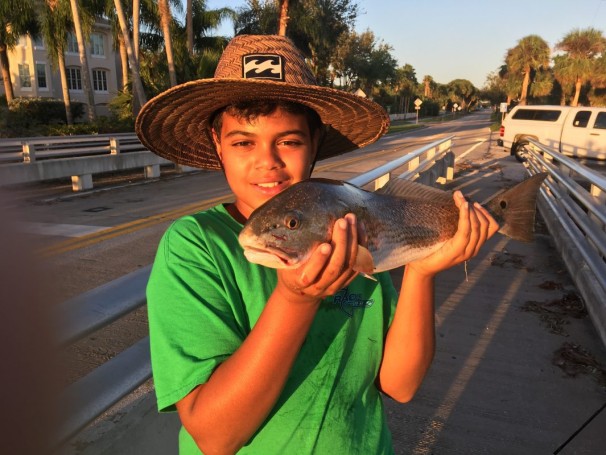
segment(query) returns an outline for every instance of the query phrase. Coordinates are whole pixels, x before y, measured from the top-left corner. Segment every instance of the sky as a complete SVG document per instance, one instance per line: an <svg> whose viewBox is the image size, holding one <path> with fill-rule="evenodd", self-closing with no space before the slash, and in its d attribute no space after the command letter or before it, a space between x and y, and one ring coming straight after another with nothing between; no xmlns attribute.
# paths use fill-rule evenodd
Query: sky
<svg viewBox="0 0 606 455"><path fill-rule="evenodd" d="M489 74L499 69L504 63L504 57L508 49L515 47L521 38L534 34L544 39L553 51L555 46L567 34L575 29L595 28L606 34L606 0L402 0L358 0L359 12L355 28L358 33L370 29L377 39L391 46L392 54L400 66L411 64L416 72L417 79L420 83L426 75L430 75L436 82L445 84L455 79L467 79L479 88L483 87ZM246 4L245 0L207 0L207 9L224 7L237 8ZM218 31L227 36L233 36L233 26L228 22Z"/></svg>

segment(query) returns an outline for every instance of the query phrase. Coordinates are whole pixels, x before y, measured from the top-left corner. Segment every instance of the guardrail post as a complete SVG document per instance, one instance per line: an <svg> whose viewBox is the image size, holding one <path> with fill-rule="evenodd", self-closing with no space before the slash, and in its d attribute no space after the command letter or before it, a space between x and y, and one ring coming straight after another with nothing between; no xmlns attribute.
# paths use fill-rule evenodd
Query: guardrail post
<svg viewBox="0 0 606 455"><path fill-rule="evenodd" d="M110 147L110 154L112 155L116 155L120 153L120 148L119 139L117 139L113 137L111 137L109 141Z"/></svg>
<svg viewBox="0 0 606 455"><path fill-rule="evenodd" d="M79 191L88 190L93 188L92 174L84 174L82 175L72 176L72 190L76 192Z"/></svg>
<svg viewBox="0 0 606 455"><path fill-rule="evenodd" d="M23 162L26 163L32 163L36 161L35 152L35 148L34 144L31 144L27 142L23 142L22 145Z"/></svg>
<svg viewBox="0 0 606 455"><path fill-rule="evenodd" d="M602 205L606 205L606 192L602 191L597 185L591 183L590 190L590 194L595 197ZM600 222L599 218L593 213L589 212L590 217L596 224L598 226L603 230L606 228L606 225Z"/></svg>
<svg viewBox="0 0 606 455"><path fill-rule="evenodd" d="M389 182L390 178L390 173L387 173L382 176L376 179L374 183L374 189L375 191L381 188L387 184Z"/></svg>
<svg viewBox="0 0 606 455"><path fill-rule="evenodd" d="M200 169L193 167L185 165L177 164L175 164L175 168L177 172L181 173L192 172Z"/></svg>
<svg viewBox="0 0 606 455"><path fill-rule="evenodd" d="M149 165L144 167L144 176L146 179L149 178L156 178L160 177L160 165L155 164L157 165Z"/></svg>

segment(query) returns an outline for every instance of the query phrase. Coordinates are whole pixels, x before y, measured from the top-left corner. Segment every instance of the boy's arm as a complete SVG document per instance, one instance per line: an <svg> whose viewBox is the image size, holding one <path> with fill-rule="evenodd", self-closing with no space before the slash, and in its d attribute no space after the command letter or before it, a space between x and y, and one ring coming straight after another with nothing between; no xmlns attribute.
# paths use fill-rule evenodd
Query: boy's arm
<svg viewBox="0 0 606 455"><path fill-rule="evenodd" d="M177 410L184 426L205 454L224 453L234 453L250 439L265 420L278 399L313 320L322 298L333 294L346 285L355 277L352 267L357 251L357 232L351 218L344 220L338 220L331 244L324 244L319 246L310 260L299 269L278 271L278 283L253 329L238 349L215 370L207 382L197 387L177 403Z"/></svg>
<svg viewBox="0 0 606 455"><path fill-rule="evenodd" d="M438 273L475 256L484 242L498 230L498 224L479 204L469 205L459 191L453 197L460 212L458 229L454 237L450 240L438 251L427 258L408 264L405 269L400 293L394 317L386 337L383 360L379 371L378 384L382 391L398 401L407 402L413 397L430 365L433 358L435 347L434 304L434 277Z"/></svg>

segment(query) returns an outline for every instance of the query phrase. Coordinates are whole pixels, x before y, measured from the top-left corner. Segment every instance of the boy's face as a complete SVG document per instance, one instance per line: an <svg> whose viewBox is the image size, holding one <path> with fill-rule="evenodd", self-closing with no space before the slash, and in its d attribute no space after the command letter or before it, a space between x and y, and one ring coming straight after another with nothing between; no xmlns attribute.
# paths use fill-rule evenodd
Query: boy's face
<svg viewBox="0 0 606 455"><path fill-rule="evenodd" d="M278 109L270 115L260 116L252 121L237 118L224 112L219 138L213 129L213 135L217 152L222 163L227 180L236 198L235 205L241 215L248 219L252 211L277 194L293 184L309 177L311 168L318 147L318 135L312 139L305 115L293 114Z"/></svg>

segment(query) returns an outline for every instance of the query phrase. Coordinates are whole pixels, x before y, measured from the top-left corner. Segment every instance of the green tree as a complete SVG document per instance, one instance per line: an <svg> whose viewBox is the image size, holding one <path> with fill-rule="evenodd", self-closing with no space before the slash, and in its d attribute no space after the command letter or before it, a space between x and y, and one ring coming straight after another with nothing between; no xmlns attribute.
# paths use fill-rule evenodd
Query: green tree
<svg viewBox="0 0 606 455"><path fill-rule="evenodd" d="M565 61L561 62L562 67L568 75L573 74L575 79L575 92L571 105L577 107L582 87L587 82L591 82L592 78L596 77L596 61L606 49L606 41L601 31L591 28L583 30L576 29L565 36L556 46L557 50L562 50L566 52Z"/></svg>
<svg viewBox="0 0 606 455"><path fill-rule="evenodd" d="M383 42L377 42L373 33L368 30L360 34L352 32L343 37L338 45L338 57L333 62L337 74L343 81L346 89L361 88L368 96L372 96L373 88L379 84L390 84L397 76L397 62L391 54L391 47Z"/></svg>
<svg viewBox="0 0 606 455"><path fill-rule="evenodd" d="M81 6L78 4L78 0L70 0L71 9L72 13L75 33L78 45L81 67L81 74L83 90L85 95L88 117L89 121L95 121L96 117L94 96L90 80L90 72L86 50L86 41L90 32L90 24L83 24L82 18L82 14L80 10Z"/></svg>
<svg viewBox="0 0 606 455"><path fill-rule="evenodd" d="M478 89L468 80L462 79L455 79L447 84L452 101L458 102L462 109L468 110L477 100Z"/></svg>
<svg viewBox="0 0 606 455"><path fill-rule="evenodd" d="M398 101L397 107L396 108L397 112L402 112L407 113L411 107L416 95L418 82L416 76L416 72L413 66L409 64L406 64L396 69L395 74L390 84Z"/></svg>
<svg viewBox="0 0 606 455"><path fill-rule="evenodd" d="M161 26L164 39L164 43L167 60L170 84L171 87L176 86L177 82L173 51L171 29L172 16L168 0L158 0L158 8Z"/></svg>
<svg viewBox="0 0 606 455"><path fill-rule="evenodd" d="M73 22L71 10L69 2L65 0L46 0L42 8L41 15L41 29L43 38L48 51L51 64L54 67L58 67L62 86L62 95L65 108L67 125L73 125L73 117L67 79L64 55L67 39L68 31L73 29Z"/></svg>
<svg viewBox="0 0 606 455"><path fill-rule="evenodd" d="M353 28L359 9L353 0L290 0L288 7L288 27L285 33L307 57L314 74L321 85L331 85L337 76L332 70L333 58L337 52L335 45L343 35ZM248 0L246 7L239 9L235 25L235 34L275 34L279 28L280 2L276 0Z"/></svg>
<svg viewBox="0 0 606 455"><path fill-rule="evenodd" d="M483 100L489 100L492 106L497 105L507 99L507 95L505 85L505 79L501 77L500 73L497 71L495 71L490 73L487 77L483 88L481 91L481 96Z"/></svg>
<svg viewBox="0 0 606 455"><path fill-rule="evenodd" d="M33 0L2 0L0 3L0 66L4 83L5 94L8 103L12 102L14 98L14 93L11 79L10 68L8 57L8 51L14 48L23 34L36 35L38 28Z"/></svg>
<svg viewBox="0 0 606 455"><path fill-rule="evenodd" d="M141 79L139 69L139 65L132 42L129 31L129 26L122 5L121 0L114 0L116 10L116 14L118 18L122 35L122 40L127 52L129 66L131 70L132 81L134 89L134 93L137 97L137 106L141 107L147 102Z"/></svg>
<svg viewBox="0 0 606 455"><path fill-rule="evenodd" d="M519 40L517 46L509 51L506 60L509 71L523 74L523 79L520 97L520 105L526 105L531 81L531 72L539 70L548 67L550 60L550 50L548 44L540 37L536 35L529 35Z"/></svg>

